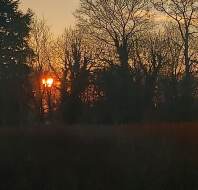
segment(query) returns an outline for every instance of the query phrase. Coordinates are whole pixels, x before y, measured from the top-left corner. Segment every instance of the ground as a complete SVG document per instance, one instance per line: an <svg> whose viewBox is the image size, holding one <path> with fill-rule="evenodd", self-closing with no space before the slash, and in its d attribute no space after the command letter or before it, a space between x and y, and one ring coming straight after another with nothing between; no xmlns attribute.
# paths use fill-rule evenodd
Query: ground
<svg viewBox="0 0 198 190"><path fill-rule="evenodd" d="M5 190L107 190L198 190L198 124L164 124L158 125L104 126L49 126L26 128L6 128L0 129L0 189Z"/></svg>

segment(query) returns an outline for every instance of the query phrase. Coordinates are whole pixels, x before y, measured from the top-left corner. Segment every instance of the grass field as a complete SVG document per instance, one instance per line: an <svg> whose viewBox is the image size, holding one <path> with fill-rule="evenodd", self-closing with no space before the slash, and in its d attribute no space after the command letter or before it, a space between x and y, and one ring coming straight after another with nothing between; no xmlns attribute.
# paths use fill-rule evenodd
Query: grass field
<svg viewBox="0 0 198 190"><path fill-rule="evenodd" d="M6 129L0 129L0 190L198 190L198 124L189 124L167 125L117 126L83 126L51 127L47 126L22 129L16 129L12 128Z"/></svg>

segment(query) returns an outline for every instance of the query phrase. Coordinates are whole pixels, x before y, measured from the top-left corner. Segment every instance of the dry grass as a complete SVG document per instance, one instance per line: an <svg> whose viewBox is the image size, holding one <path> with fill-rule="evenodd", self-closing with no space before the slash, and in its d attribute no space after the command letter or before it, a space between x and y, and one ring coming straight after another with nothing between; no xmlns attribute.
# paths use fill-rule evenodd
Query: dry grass
<svg viewBox="0 0 198 190"><path fill-rule="evenodd" d="M117 190L182 190L198 190L198 124L157 124L155 125L115 126L77 126L59 127L55 126L51 127L38 127L22 129L0 129L0 190L7 190L72 190Z"/></svg>

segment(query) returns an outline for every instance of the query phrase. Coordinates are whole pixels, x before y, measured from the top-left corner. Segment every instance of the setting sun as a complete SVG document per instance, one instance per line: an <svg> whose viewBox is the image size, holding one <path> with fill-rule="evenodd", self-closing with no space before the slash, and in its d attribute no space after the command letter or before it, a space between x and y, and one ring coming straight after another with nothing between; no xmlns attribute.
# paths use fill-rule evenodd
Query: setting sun
<svg viewBox="0 0 198 190"><path fill-rule="evenodd" d="M53 78L48 78L46 79L42 79L42 84L46 87L52 87L54 81Z"/></svg>

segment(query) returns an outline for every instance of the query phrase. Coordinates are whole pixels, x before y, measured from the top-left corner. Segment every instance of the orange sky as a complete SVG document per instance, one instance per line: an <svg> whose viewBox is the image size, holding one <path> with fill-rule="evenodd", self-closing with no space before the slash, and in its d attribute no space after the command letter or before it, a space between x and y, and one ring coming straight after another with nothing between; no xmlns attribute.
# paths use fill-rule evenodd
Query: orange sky
<svg viewBox="0 0 198 190"><path fill-rule="evenodd" d="M62 31L63 33L64 28L74 24L74 18L72 14L74 11L79 5L79 0L21 0L21 8L25 10L28 8L32 9L38 16L39 17L45 17L52 30L56 35L61 33Z"/></svg>

